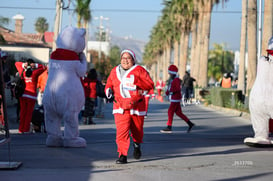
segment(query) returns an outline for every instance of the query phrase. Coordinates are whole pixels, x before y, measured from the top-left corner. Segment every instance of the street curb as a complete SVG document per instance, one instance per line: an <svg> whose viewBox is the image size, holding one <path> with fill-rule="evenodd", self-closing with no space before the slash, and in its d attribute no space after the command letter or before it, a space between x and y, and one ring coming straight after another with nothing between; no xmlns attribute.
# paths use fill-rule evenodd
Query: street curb
<svg viewBox="0 0 273 181"><path fill-rule="evenodd" d="M213 105L203 105L204 107L208 107L213 109L216 110L230 114L236 116L241 117L245 119L250 120L250 114L246 112L241 111L234 109L222 107Z"/></svg>

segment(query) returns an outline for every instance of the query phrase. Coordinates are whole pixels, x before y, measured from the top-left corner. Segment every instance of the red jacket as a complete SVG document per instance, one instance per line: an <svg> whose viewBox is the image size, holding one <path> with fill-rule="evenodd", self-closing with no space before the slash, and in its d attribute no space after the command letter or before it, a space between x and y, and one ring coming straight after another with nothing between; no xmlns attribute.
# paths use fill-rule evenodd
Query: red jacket
<svg viewBox="0 0 273 181"><path fill-rule="evenodd" d="M164 84L163 80L158 80L156 84L156 89L163 89L165 85Z"/></svg>
<svg viewBox="0 0 273 181"><path fill-rule="evenodd" d="M90 78L86 77L85 77L83 81L83 84L85 96L87 99L87 97L91 98L95 98L97 97L96 92L96 84L97 80L91 80Z"/></svg>
<svg viewBox="0 0 273 181"><path fill-rule="evenodd" d="M169 98L170 102L180 102L182 97L181 90L181 82L179 78L177 77L173 79L170 84L167 91L166 90L166 95L170 97Z"/></svg>
<svg viewBox="0 0 273 181"><path fill-rule="evenodd" d="M25 81L26 87L23 95L21 96L23 97L27 97L32 99L36 99L37 97L37 84L39 75L45 70L45 66L36 63L35 66L36 68L33 70L32 75L31 77L26 77L25 72L26 74L25 70L23 73L23 76ZM24 66L25 63L21 62L16 62L15 65L18 71L19 75L21 75L23 70L24 70Z"/></svg>
<svg viewBox="0 0 273 181"><path fill-rule="evenodd" d="M113 114L120 113L118 114L123 114L125 109L129 109L132 116L133 114L142 116L146 115L144 98L143 91L153 89L154 84L149 74L143 67L139 65L135 65L125 72L125 74L122 78L120 72L121 64L112 69L107 81L105 88L106 97L110 98L110 94L109 90L112 89L115 99L113 107Z"/></svg>

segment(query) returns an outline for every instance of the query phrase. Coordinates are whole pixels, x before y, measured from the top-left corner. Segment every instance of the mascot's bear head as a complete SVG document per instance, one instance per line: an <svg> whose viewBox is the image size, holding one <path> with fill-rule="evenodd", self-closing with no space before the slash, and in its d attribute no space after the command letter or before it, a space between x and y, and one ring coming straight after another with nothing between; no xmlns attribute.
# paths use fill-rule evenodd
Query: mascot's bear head
<svg viewBox="0 0 273 181"><path fill-rule="evenodd" d="M58 48L65 49L73 51L77 53L79 53L83 51L85 47L85 36L86 32L85 29L81 28L77 28L70 26L66 26L58 36L57 41L56 39L56 44Z"/></svg>

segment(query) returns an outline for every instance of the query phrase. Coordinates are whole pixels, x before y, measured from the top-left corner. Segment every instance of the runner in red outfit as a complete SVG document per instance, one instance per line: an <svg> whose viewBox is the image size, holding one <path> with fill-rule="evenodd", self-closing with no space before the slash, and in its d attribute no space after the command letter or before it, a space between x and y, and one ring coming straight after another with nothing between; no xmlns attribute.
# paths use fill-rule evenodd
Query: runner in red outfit
<svg viewBox="0 0 273 181"><path fill-rule="evenodd" d="M181 92L181 82L178 76L177 77L178 68L174 65L170 65L168 69L168 72L170 76L170 80L167 91L166 90L166 95L169 96L169 99L171 103L168 110L168 115L167 128L161 130L162 133L171 133L172 131L172 125L174 113L182 119L189 125L188 131L189 133L194 125L189 119L187 116L182 113L181 105L180 102L182 97Z"/></svg>
<svg viewBox="0 0 273 181"><path fill-rule="evenodd" d="M128 151L130 144L130 134L132 138L134 143L134 159L140 159L141 155L140 144L143 140L143 132L144 116L146 115L145 106L144 96L143 94L145 90L149 91L149 90L154 88L154 84L148 72L142 66L135 64L136 58L134 53L132 50L126 49L121 52L121 64L112 69L107 81L105 88L105 92L108 99L113 98L114 96L113 111L116 127L116 141L118 149L119 159L115 162L118 164L122 164L127 163L127 157Z"/></svg>

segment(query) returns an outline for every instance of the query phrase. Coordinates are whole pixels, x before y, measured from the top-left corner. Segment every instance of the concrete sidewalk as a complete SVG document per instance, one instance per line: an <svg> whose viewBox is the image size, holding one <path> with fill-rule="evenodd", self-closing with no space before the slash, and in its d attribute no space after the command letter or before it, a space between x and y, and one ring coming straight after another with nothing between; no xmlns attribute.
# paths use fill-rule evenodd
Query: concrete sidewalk
<svg viewBox="0 0 273 181"><path fill-rule="evenodd" d="M167 118L167 112L169 103L163 103L153 100L150 104L148 117L145 121L144 130L144 142L142 146L143 157L139 160L133 159L133 150L131 146L128 157L128 164L122 165L114 164L117 157L115 138L115 127L112 113L112 104L107 104L105 108L105 119L94 119L97 125L80 125L80 133L87 141L87 148L49 148L45 146L46 134L42 133L29 135L21 135L17 134L18 123L14 120L15 110L14 106L9 106L8 110L10 121L11 142L10 143L10 154L8 144L0 146L0 161L8 161L9 153L11 156L11 161L19 161L23 163L21 167L13 171L0 170L0 177L1 181L30 181L34 180L45 181L65 180L68 181L104 181L108 180L129 181L143 181L160 180L164 181L177 180L246 180L266 180L271 181L273 177L273 165L272 148L251 148L244 145L243 139L254 134L249 120L233 114L225 113L200 105L189 105L182 108L184 113L196 124L191 133L186 133L187 127L184 121L175 116L173 126L173 134L163 134L159 131L166 126Z"/></svg>

